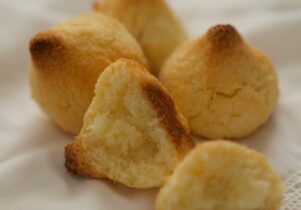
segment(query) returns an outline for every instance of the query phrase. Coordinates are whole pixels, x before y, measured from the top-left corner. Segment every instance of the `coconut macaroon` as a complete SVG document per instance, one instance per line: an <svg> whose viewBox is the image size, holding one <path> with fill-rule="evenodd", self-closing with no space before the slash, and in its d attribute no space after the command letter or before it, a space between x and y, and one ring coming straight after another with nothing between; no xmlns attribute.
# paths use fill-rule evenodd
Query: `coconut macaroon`
<svg viewBox="0 0 301 210"><path fill-rule="evenodd" d="M215 141L199 145L185 157L185 159L176 167L175 172L158 194L156 202L156 210L277 210L281 202L283 191L283 186L279 177L273 170L263 155L255 151L231 142L225 141Z"/></svg>
<svg viewBox="0 0 301 210"><path fill-rule="evenodd" d="M188 118L191 130L196 135L211 139L222 138L239 138L250 134L267 120L274 108L278 97L278 83L274 67L269 57L259 50L252 47L246 43L234 27L230 25L218 25L209 29L205 35L198 39L184 44L173 53L167 60L162 69L159 79L171 94L184 115Z"/></svg>
<svg viewBox="0 0 301 210"><path fill-rule="evenodd" d="M154 75L158 74L162 64L168 55L180 44L188 38L182 26L167 4L164 0L105 0L104 2L95 4L95 10L116 18L122 22L138 41L142 47L149 61L151 67L151 71Z"/></svg>
<svg viewBox="0 0 301 210"><path fill-rule="evenodd" d="M84 118L84 125L79 135L72 144L68 145L65 150L66 166L70 171L89 177L98 178L108 178L112 180L134 188L147 188L161 186L166 176L170 175L177 164L195 145L189 134L189 130L186 124L185 119L178 110L172 99L156 78L148 73L138 62L122 59L110 65L100 76L95 88L95 96Z"/></svg>
<svg viewBox="0 0 301 210"><path fill-rule="evenodd" d="M30 42L30 50L32 61L30 76L30 80L32 91L32 96L40 106L49 116L53 121L66 131L72 134L78 134L82 126L82 118L90 103L93 97L95 84L101 72L111 63L120 58L125 58L132 59L143 64L147 65L143 52L139 45L123 25L116 20L96 12L91 13L87 13L75 18L56 25L45 32L40 33L33 37Z"/></svg>

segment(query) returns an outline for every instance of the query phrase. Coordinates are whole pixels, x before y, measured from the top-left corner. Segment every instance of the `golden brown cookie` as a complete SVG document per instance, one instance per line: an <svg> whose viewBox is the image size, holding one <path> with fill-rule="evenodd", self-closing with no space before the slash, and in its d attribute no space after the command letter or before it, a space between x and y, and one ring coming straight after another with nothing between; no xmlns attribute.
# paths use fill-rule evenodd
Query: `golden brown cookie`
<svg viewBox="0 0 301 210"><path fill-rule="evenodd" d="M101 72L110 64L120 58L129 58L146 65L146 60L140 47L131 34L129 34L123 25L116 20L95 12L91 12L66 21L54 26L47 31L38 34L33 37L30 42L30 51L32 62L30 76L30 82L32 90L32 96L44 111L48 114L50 118L64 130L72 134L78 134L82 126L82 118L90 103L93 97L95 84Z"/></svg>
<svg viewBox="0 0 301 210"><path fill-rule="evenodd" d="M278 97L278 83L275 70L271 61L263 52L248 45L234 27L230 25L218 25L209 29L205 35L193 41L188 42L177 49L167 60L163 67L159 77L160 80L171 94L182 112L188 119L192 133L204 137L212 139L219 138L239 138L250 134L266 121L271 114L276 104Z"/></svg>
<svg viewBox="0 0 301 210"><path fill-rule="evenodd" d="M171 174L174 168L181 159L193 148L194 144L189 134L185 119L178 110L172 99L156 78L150 74L138 63L130 60L122 59L110 65L100 76L96 85L95 96L91 104L84 117L84 125L79 135L73 144L68 145L65 150L66 166L70 171L89 177L98 178L108 178L112 180L134 188L148 188L162 185L165 177Z"/></svg>
<svg viewBox="0 0 301 210"><path fill-rule="evenodd" d="M185 159L176 167L175 172L158 194L156 202L156 210L277 210L281 202L283 191L283 186L279 176L275 173L263 155L255 151L234 143L227 141L213 141L199 145L185 157Z"/></svg>

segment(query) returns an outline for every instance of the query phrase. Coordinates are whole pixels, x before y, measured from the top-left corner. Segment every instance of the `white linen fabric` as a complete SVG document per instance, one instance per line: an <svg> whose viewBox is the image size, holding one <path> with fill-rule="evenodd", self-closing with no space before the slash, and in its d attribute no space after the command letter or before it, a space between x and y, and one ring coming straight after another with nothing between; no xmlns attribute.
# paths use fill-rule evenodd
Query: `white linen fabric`
<svg viewBox="0 0 301 210"><path fill-rule="evenodd" d="M97 210L101 209L106 210L149 210L154 209L154 199L158 189L146 190L135 190L107 181L86 179L68 173L64 167L64 147L72 141L72 137L67 135L50 122L30 97L30 89L28 83L28 67L29 63L28 42L31 36L40 31L45 30L54 23L89 10L92 2L79 0L32 0L22 1L0 0L0 133L0 210L33 210L37 209L50 210L78 210L82 209ZM281 94L278 106L270 120L254 134L239 142L248 145L267 155L272 165L281 175L285 179L301 168L301 0L232 0L224 1L212 0L208 1L192 0L169 0L171 5L179 15L192 37L196 37L202 34L211 26L218 23L230 23L237 27L247 41L269 54L277 68L280 82Z"/></svg>
<svg viewBox="0 0 301 210"><path fill-rule="evenodd" d="M286 188L286 193L283 200L283 204L281 208L281 210L300 210L301 208L301 170L291 176L287 179L285 185L286 183L287 190Z"/></svg>

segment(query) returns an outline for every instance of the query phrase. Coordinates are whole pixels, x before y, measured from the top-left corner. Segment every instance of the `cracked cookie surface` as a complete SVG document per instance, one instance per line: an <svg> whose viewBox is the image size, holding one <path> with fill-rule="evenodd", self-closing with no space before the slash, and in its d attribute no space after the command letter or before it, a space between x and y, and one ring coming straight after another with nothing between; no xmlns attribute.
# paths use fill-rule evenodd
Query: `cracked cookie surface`
<svg viewBox="0 0 301 210"><path fill-rule="evenodd" d="M191 129L194 134L211 139L218 138L240 138L250 134L266 121L272 112L276 103L278 96L278 83L276 74L272 62L263 52L248 45L232 25L219 25L212 28L203 36L196 40L186 43L176 50L169 58L164 65L159 76L160 80L166 87L174 98L184 115L188 118Z"/></svg>

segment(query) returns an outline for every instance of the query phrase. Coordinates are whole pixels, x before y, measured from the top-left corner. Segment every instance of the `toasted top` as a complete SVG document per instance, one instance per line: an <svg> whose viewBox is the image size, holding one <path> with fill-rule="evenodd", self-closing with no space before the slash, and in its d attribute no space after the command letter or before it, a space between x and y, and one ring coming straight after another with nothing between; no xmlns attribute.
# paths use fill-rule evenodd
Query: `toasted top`
<svg viewBox="0 0 301 210"><path fill-rule="evenodd" d="M148 65L141 48L132 36L122 24L117 20L96 12L90 12L62 22L50 28L48 31L39 33L31 39L29 48L33 62L38 69L44 69L45 67L62 66L68 61L70 66L73 63L85 62L85 59L89 60L90 59L97 59L103 68L116 59L121 57L134 59L139 62L147 66Z"/></svg>
<svg viewBox="0 0 301 210"><path fill-rule="evenodd" d="M234 47L235 48L240 45L244 45L244 42L242 38L236 29L236 28L229 24L225 24L225 25L220 24L213 27L208 30L204 38L208 41L211 47L211 50L217 52L221 52L232 51Z"/></svg>
<svg viewBox="0 0 301 210"><path fill-rule="evenodd" d="M160 73L160 79L163 83L167 80L180 88L183 87L177 84L185 83L189 84L187 80L196 80L200 82L191 82L191 84L198 84L198 86L206 88L217 87L222 93L226 89L236 89L249 85L260 91L267 86L262 84L274 84L274 81L277 80L274 67L271 61L267 55L261 51L252 47L247 43L243 39L236 29L232 26L228 24L226 25L218 25L211 28L204 35L197 39L187 42L177 49L166 61ZM271 80L271 77L276 78Z"/></svg>
<svg viewBox="0 0 301 210"><path fill-rule="evenodd" d="M230 97L235 96L238 91L244 88L251 88L258 92L265 92L268 96L270 90L277 92L277 76L273 64L267 55L261 51L252 47L247 43L243 39L236 29L232 26L228 24L226 25L217 25L209 29L204 35L197 39L187 42L177 49L166 61L160 73L159 77L165 86L172 86L176 89L184 89L189 86L192 89L207 90L209 89L214 91L220 93L226 97ZM168 89L172 92L174 90Z"/></svg>

